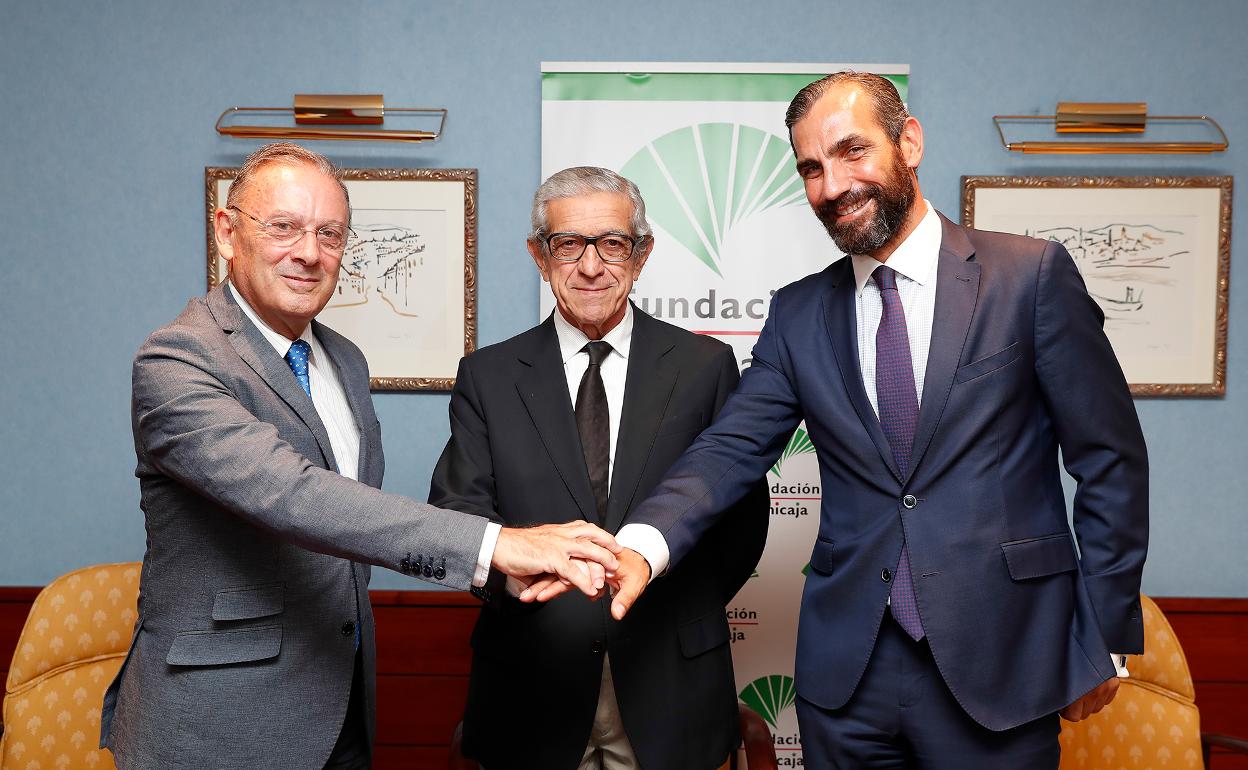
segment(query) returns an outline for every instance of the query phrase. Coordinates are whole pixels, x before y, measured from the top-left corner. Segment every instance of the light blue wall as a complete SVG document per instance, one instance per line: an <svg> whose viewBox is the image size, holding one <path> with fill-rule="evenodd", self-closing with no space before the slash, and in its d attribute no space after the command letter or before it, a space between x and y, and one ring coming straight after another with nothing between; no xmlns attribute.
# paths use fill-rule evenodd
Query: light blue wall
<svg viewBox="0 0 1248 770"><path fill-rule="evenodd" d="M923 191L936 206L956 218L961 174L1230 174L1248 180L1247 6L1239 0L1076 2L1072 0L854 3L825 0L639 0L631 3L567 2L207 2L8 2L0 15L0 255L9 287L0 308L0 584L39 584L79 564L142 557L144 541L128 418L130 360L146 334L175 315L206 282L202 167L237 164L257 143L218 138L211 126L228 105L288 105L293 92L382 92L392 105L441 105L451 111L444 140L433 146L321 145L345 166L475 166L480 172L480 344L498 341L533 323L537 310L537 280L522 246L529 198L538 180L540 60L821 61L909 63L913 72L910 106L926 127ZM1144 588L1163 595L1248 595L1247 455L1242 443L1248 432L1248 293L1242 280L1231 285L1228 396L1217 400L1145 400L1137 403L1153 457L1153 539ZM1227 129L1233 149L1212 157L1020 157L1000 150L990 119L993 113L1050 112L1057 100L1147 101L1153 111L1175 114L1212 113ZM421 497L446 434L446 395L377 394L388 456L387 490ZM378 571L377 586L411 586L395 574ZM1248 234L1242 204L1233 231ZM1233 243L1233 255L1243 254L1246 234Z"/></svg>

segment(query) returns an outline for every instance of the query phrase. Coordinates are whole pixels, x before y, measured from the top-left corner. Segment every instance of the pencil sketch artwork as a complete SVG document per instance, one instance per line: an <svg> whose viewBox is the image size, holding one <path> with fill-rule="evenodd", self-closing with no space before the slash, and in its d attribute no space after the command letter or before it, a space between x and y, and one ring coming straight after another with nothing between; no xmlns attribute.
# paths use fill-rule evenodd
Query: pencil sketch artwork
<svg viewBox="0 0 1248 770"><path fill-rule="evenodd" d="M1060 243L1068 250L1084 279L1088 292L1105 313L1105 330L1119 356L1128 355L1177 353L1192 340L1198 290L1190 264L1195 246L1196 217L1186 216L1151 216L1144 220L1107 220L1095 217L1070 214L1041 221L1029 216L1014 232Z"/></svg>
<svg viewBox="0 0 1248 770"><path fill-rule="evenodd" d="M447 332L446 301L443 290L447 280L446 211L436 210L355 209L352 213L352 236L343 255L335 294L320 317L328 324L353 339L368 339L371 347L401 352L436 347Z"/></svg>

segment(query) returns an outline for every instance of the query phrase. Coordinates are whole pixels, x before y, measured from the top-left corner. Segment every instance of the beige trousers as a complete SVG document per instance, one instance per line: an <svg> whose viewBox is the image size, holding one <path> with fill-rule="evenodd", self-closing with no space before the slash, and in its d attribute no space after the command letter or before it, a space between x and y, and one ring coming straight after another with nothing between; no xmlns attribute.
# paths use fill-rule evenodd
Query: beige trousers
<svg viewBox="0 0 1248 770"><path fill-rule="evenodd" d="M604 653L602 679L597 707L589 741L578 770L639 770L639 765L625 732L614 688L608 656Z"/></svg>

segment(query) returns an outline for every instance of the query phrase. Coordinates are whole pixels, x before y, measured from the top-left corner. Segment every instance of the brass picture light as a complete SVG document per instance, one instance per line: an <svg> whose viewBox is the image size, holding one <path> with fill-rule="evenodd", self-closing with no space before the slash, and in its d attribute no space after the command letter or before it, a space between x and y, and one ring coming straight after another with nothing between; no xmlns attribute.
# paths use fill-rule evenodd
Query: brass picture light
<svg viewBox="0 0 1248 770"><path fill-rule="evenodd" d="M445 123L447 110L443 108L401 108L385 107L382 94L295 94L292 107L233 107L224 111L217 120L215 128L220 134L237 138L414 142L434 141L440 137ZM434 116L438 117L436 130L385 129L377 127L382 125L386 116L394 113L413 115ZM293 114L295 126L231 124L227 120L245 115L271 115L277 113Z"/></svg>
<svg viewBox="0 0 1248 770"><path fill-rule="evenodd" d="M1118 103L1060 102L1054 115L994 115L993 120L1004 148L1012 152L1054 154L1191 154L1221 152L1229 146L1228 138L1219 124L1207 115L1192 116L1148 115L1146 102ZM1003 123L1051 123L1057 134L1098 134L1139 135L1145 133L1149 122L1190 125L1203 124L1212 127L1220 138L1214 141L1204 140L1162 141L1124 138L1117 140L1070 139L1007 141Z"/></svg>

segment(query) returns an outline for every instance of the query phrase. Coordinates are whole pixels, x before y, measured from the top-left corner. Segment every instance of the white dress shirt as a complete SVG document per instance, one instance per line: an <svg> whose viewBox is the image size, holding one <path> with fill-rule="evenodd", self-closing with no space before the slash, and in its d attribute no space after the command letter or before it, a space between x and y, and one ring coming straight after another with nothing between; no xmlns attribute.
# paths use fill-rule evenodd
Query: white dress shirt
<svg viewBox="0 0 1248 770"><path fill-rule="evenodd" d="M313 333L310 323L300 336L311 348L308 362L309 386L314 407L326 430L340 475L359 481L359 467L360 432L334 364ZM227 284L228 289L243 311L280 356L284 359L293 342L274 330L259 317L240 293ZM490 564L501 526L494 522L489 522L480 549L472 583L476 587L483 586L487 580Z"/></svg>
<svg viewBox="0 0 1248 770"><path fill-rule="evenodd" d="M917 402L921 403L935 307L938 257L942 236L942 227L934 209L924 201L927 211L918 225L887 259L887 266L896 272L898 292L902 303L910 347ZM878 416L878 404L876 388L876 336L883 310L880 290L871 276L883 263L870 256L851 255L856 283L857 340L860 369L867 395Z"/></svg>

